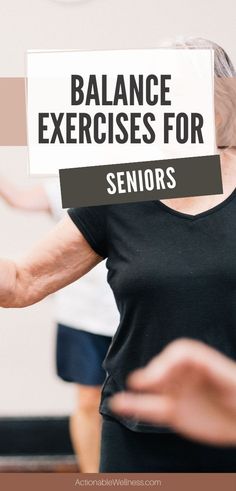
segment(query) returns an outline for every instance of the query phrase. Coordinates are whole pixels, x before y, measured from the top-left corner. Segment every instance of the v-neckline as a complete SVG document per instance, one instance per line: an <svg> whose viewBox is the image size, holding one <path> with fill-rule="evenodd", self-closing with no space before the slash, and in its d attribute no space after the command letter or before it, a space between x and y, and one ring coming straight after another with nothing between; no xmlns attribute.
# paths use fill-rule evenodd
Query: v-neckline
<svg viewBox="0 0 236 491"><path fill-rule="evenodd" d="M179 217L180 218L188 219L193 221L198 219L209 215L218 211L228 204L236 195L236 187L229 196L224 199L224 200L213 207L197 214L192 214L181 212L172 208L159 200L155 200L154 203L166 210L169 213Z"/></svg>

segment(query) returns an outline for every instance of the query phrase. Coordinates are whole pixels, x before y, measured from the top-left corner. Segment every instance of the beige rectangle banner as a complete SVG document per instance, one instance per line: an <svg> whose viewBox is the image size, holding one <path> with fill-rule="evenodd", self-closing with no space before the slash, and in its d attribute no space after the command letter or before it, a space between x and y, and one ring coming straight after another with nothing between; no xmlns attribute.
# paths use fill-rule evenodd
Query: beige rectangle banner
<svg viewBox="0 0 236 491"><path fill-rule="evenodd" d="M236 473L205 473L185 473L181 473L165 474L167 473L144 474L140 473L136 474L118 474L114 473L110 474L79 474L70 473L66 474L32 473L2 473L0 476L0 489L6 491L66 491L82 489L85 491L95 489L102 489L106 491L113 489L117 489L121 491L138 490L142 491L147 489L151 490L163 489L167 491L220 491L224 490L229 491L235 491L236 487Z"/></svg>
<svg viewBox="0 0 236 491"><path fill-rule="evenodd" d="M0 146L27 146L26 116L25 86L25 78L0 78Z"/></svg>
<svg viewBox="0 0 236 491"><path fill-rule="evenodd" d="M0 146L27 146L26 101L25 88L26 80L24 77L6 77L0 79ZM236 147L236 78L215 78L215 100L216 126L216 133L217 145L220 147L232 146L230 147Z"/></svg>

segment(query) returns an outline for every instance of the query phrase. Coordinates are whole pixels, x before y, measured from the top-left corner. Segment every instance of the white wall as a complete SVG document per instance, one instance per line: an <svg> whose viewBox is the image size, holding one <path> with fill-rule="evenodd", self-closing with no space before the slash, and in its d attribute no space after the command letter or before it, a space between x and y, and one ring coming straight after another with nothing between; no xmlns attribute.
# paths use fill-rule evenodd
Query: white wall
<svg viewBox="0 0 236 491"><path fill-rule="evenodd" d="M190 0L82 0L72 3L62 3L58 0L0 0L0 76L24 76L24 54L27 49L63 49L68 48L91 49L151 47L157 46L160 40L179 35L203 36L214 40L223 45L236 63L236 9L235 0L200 0L196 1ZM39 414L63 414L69 412L73 403L72 387L59 381L54 373L54 341L55 335L51 315L51 300L49 299L36 306L23 310L0 310L0 415ZM1 255L14 256L23 252L49 229L52 225L49 219L42 215L36 217L31 215L10 210L0 202ZM26 173L27 151L23 148L0 148L0 170L17 182L29 182Z"/></svg>

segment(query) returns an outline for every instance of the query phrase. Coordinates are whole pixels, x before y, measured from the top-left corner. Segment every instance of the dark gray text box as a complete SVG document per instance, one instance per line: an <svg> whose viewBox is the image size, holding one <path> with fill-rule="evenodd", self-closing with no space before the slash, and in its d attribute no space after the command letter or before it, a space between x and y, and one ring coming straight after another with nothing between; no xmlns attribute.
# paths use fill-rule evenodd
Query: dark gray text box
<svg viewBox="0 0 236 491"><path fill-rule="evenodd" d="M223 193L220 160L219 155L196 157L189 158L121 164L64 169L59 170L63 208L137 202L180 197L198 196L218 194ZM117 183L118 174L123 183L121 189L127 190L127 173L137 180L140 185L140 181L137 176L149 177L148 181L150 186L150 176L154 175L153 179L155 186L153 190L148 190L144 188L143 192L138 185L138 191L125 192L113 194L108 193L107 188L111 187L107 180L107 174L112 173L116 187ZM164 173L165 177L164 181L165 189L156 189L156 174ZM174 185L166 175L168 167L174 169L173 177L176 183L175 187L169 188L167 183Z"/></svg>

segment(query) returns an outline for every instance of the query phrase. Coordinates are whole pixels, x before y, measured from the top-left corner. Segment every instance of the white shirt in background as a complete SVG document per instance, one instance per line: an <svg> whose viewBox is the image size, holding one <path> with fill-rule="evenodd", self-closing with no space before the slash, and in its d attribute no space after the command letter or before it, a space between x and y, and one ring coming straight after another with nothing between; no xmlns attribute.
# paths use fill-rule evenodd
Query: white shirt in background
<svg viewBox="0 0 236 491"><path fill-rule="evenodd" d="M64 288L54 294L55 310L55 322L74 328L83 330L91 333L108 336L113 336L118 326L119 320L119 315L112 291L109 286L106 279L107 273L106 265L104 260L79 280ZM62 209L61 200L60 187L58 179L50 179L45 184L45 189L50 205L51 210L54 218L58 221L62 218L66 211Z"/></svg>

